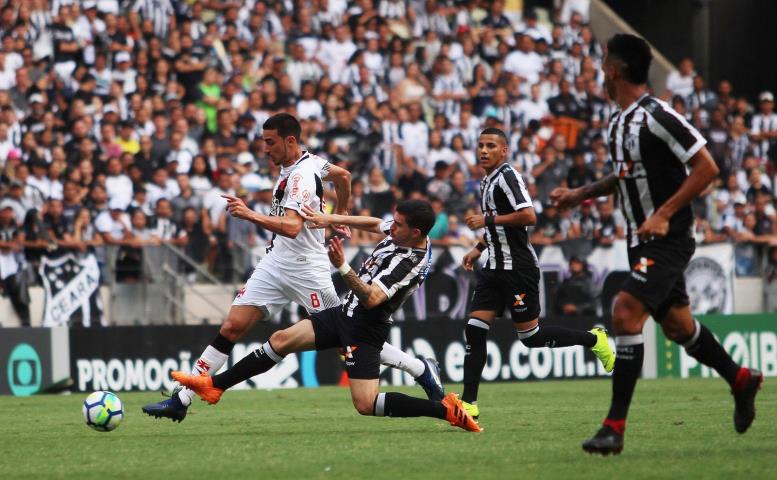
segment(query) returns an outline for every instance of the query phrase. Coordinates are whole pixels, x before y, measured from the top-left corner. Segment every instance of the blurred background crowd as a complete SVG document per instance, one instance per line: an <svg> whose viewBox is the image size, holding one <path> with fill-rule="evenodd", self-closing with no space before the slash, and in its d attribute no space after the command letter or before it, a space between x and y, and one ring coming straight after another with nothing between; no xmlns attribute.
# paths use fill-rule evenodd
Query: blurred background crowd
<svg viewBox="0 0 777 480"><path fill-rule="evenodd" d="M387 216L400 198L429 198L439 216L430 237L438 245L473 246L477 234L464 227L463 217L478 210L479 184L484 174L477 165L475 146L481 128L501 127L510 137L510 162L523 174L539 218L530 238L537 247L568 242L606 248L624 237L624 221L612 198L587 202L574 211L559 211L547 202L549 193L556 186L578 187L609 174L606 122L615 108L602 90L602 47L588 26L587 1L564 0L554 9L508 11L503 1L397 0L204 0L8 0L0 9L0 272L5 291L13 292L26 272L33 272L41 257L93 251L104 264L106 244L120 247L114 266L118 281L137 282L143 246L170 243L225 281L238 281L251 268L252 250L266 244L269 233L226 215L220 193L238 194L258 212L268 212L277 170L263 155L262 124L272 113L289 112L301 119L304 147L353 172L351 214ZM702 132L722 175L695 203L697 242L735 242L737 275L777 277L777 224L774 189L777 154L777 119L772 92L764 91L756 98L742 97L728 80L710 86L694 70L693 59L684 59L666 81L664 99ZM353 245L371 244L375 238L354 231ZM572 278L587 265L572 261Z"/></svg>

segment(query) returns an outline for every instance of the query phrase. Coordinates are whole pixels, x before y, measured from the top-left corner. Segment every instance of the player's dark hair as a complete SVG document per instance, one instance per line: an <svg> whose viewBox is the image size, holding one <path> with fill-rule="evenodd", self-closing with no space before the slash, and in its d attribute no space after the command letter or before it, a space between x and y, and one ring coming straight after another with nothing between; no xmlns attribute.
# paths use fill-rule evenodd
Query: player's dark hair
<svg viewBox="0 0 777 480"><path fill-rule="evenodd" d="M504 131L498 128L492 127L488 127L481 132L480 135L495 135L500 137L504 140L505 144L509 143L506 135Z"/></svg>
<svg viewBox="0 0 777 480"><path fill-rule="evenodd" d="M298 120L294 116L287 113L279 113L268 118L263 125L263 129L268 130L277 130L280 137L285 139L290 136L295 138L298 142L301 134L301 126Z"/></svg>
<svg viewBox="0 0 777 480"><path fill-rule="evenodd" d="M435 222L436 216L430 202L423 200L404 200L398 204L396 208L397 212L403 215L411 228L418 228L424 236L428 234Z"/></svg>
<svg viewBox="0 0 777 480"><path fill-rule="evenodd" d="M653 57L649 46L645 40L639 37L628 34L616 34L607 41L607 49L608 55L618 58L624 63L623 70L625 77L632 83L639 85L647 83L649 68Z"/></svg>

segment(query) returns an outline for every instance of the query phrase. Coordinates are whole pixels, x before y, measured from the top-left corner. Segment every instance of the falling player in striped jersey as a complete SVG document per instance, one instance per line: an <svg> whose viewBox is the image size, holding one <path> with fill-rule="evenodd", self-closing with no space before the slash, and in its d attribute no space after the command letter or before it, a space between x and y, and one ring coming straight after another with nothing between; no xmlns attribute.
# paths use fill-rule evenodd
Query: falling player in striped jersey
<svg viewBox="0 0 777 480"><path fill-rule="evenodd" d="M622 109L611 117L608 138L614 173L592 184L574 189L558 188L551 192L551 198L561 208L574 207L585 199L617 193L628 228L628 254L632 270L614 301L612 321L617 351L610 409L598 432L581 445L586 452L606 455L623 451L627 414L644 359L643 328L649 315L660 325L666 337L684 347L688 355L713 369L730 384L735 403L734 423L737 433L744 433L755 419L755 397L763 379L760 371L738 366L706 327L693 318L685 285L684 272L694 252L692 200L701 194L718 174L718 168L705 146L706 141L698 131L668 105L648 93L647 81L652 55L648 43L634 35L617 34L608 41L607 55L603 64L607 93Z"/></svg>
<svg viewBox="0 0 777 480"><path fill-rule="evenodd" d="M344 214L350 195L350 173L345 169L332 165L322 158L302 150L299 143L301 128L296 118L288 114L282 113L270 117L263 125L263 132L268 158L282 168L274 189L270 216L254 212L240 199L226 195L227 209L232 216L249 221L273 233L267 254L255 268L251 276L234 300L226 321L222 325L218 334L194 364L193 373L216 373L224 366L236 342L259 321L269 318L291 302L301 305L310 313L320 312L341 304L333 285L323 231L306 226L301 213L304 206L320 212L324 212L323 181L333 181L337 197L336 212ZM381 352L381 360L384 364L401 369L413 376L431 398L440 400L444 393L439 377L438 365L434 360L416 358L386 343ZM184 389L174 392L170 399L144 406L143 411L149 415L183 421L194 394L191 390ZM340 228L341 234L349 234L347 228Z"/></svg>
<svg viewBox="0 0 777 480"><path fill-rule="evenodd" d="M508 162L508 142L504 132L496 128L487 128L480 134L477 145L479 164L487 174L481 183L481 214L472 214L464 220L471 230L485 229L484 239L463 258L463 267L471 271L484 250L488 250L488 256L478 276L470 308L469 318L465 328L464 390L462 396L465 408L475 418L479 417L477 398L481 374L487 359L487 335L493 320L508 308L518 336L524 345L531 348L547 347L556 348L577 345L588 347L599 359L607 372L612 371L615 359L604 330L597 327L588 332L555 326L539 325L540 304L539 291L540 274L536 255L529 241L527 227L536 224L536 216L528 193L521 176Z"/></svg>
<svg viewBox="0 0 777 480"><path fill-rule="evenodd" d="M393 220L388 222L373 217L349 217L323 214L312 209L305 210L306 218L316 225L344 224L372 232L387 235L364 262L357 274L345 260L341 240L334 237L330 242L328 256L351 290L342 305L320 311L284 330L276 331L265 344L245 357L227 371L213 376L172 372L173 378L192 389L204 400L211 404L217 404L225 390L247 379L270 370L288 354L301 351L340 348L348 375L353 405L360 414L370 416L409 417L424 416L448 420L451 425L476 432L481 430L464 408L456 394L450 393L439 401L416 398L395 392L379 393L379 373L381 352L392 323L391 316L420 286L431 267L431 243L427 236L435 221L434 211L428 201L406 200L398 204Z"/></svg>

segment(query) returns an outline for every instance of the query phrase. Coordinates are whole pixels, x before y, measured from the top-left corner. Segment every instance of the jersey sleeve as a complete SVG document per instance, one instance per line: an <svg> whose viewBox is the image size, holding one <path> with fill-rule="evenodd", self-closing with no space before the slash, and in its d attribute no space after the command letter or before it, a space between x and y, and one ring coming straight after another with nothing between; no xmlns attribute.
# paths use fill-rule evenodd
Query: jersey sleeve
<svg viewBox="0 0 777 480"><path fill-rule="evenodd" d="M384 233L385 235L389 235L391 227L394 221L393 219L389 219L382 222L379 226L380 231Z"/></svg>
<svg viewBox="0 0 777 480"><path fill-rule="evenodd" d="M319 172L322 179L328 175L331 165L331 163L327 160L323 158L316 155L311 155L309 159L313 164L318 172Z"/></svg>
<svg viewBox="0 0 777 480"><path fill-rule="evenodd" d="M703 136L683 117L667 106L663 105L657 101L653 100L644 107L647 112L647 125L651 133L664 142L681 162L685 163L707 143Z"/></svg>
<svg viewBox="0 0 777 480"><path fill-rule="evenodd" d="M495 183L495 188L502 191L512 207L513 211L517 211L532 206L532 201L529 195L522 178L515 169L511 168L501 175L499 181Z"/></svg>
<svg viewBox="0 0 777 480"><path fill-rule="evenodd" d="M411 284L414 280L418 279L419 284L423 277L424 261L415 254L408 255L406 254L395 253L386 261L390 261L389 266L372 279L372 283L378 285L385 294L390 299L402 288Z"/></svg>
<svg viewBox="0 0 777 480"><path fill-rule="evenodd" d="M307 169L293 172L288 179L286 187L286 196L281 206L285 209L291 209L301 213L302 205L310 205L311 201L314 197L316 193L315 181L313 172Z"/></svg>

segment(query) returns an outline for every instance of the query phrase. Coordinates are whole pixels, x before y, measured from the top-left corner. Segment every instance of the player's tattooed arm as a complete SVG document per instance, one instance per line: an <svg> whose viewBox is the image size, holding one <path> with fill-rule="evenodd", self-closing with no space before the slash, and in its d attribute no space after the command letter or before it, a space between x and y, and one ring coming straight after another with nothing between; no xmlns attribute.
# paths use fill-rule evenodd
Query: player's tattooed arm
<svg viewBox="0 0 777 480"><path fill-rule="evenodd" d="M616 191L617 181L615 174L610 174L595 182L580 188L581 200L609 195Z"/></svg>
<svg viewBox="0 0 777 480"><path fill-rule="evenodd" d="M337 268L346 283L358 299L361 305L368 309L372 308L386 301L389 297L378 285L365 283L350 266L346 260L343 249L343 243L341 239L335 237L330 240L328 251L328 255L332 264Z"/></svg>
<svg viewBox="0 0 777 480"><path fill-rule="evenodd" d="M380 288L375 285L368 284L359 278L359 277L354 270L350 270L347 274L342 276L343 279L357 298L361 304L367 308L371 308L383 302L386 298L385 294Z"/></svg>

